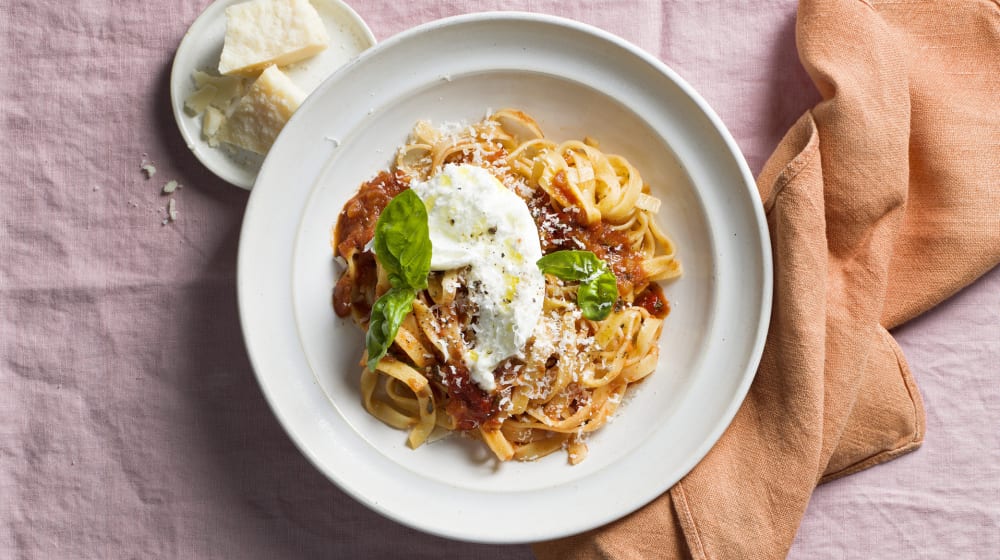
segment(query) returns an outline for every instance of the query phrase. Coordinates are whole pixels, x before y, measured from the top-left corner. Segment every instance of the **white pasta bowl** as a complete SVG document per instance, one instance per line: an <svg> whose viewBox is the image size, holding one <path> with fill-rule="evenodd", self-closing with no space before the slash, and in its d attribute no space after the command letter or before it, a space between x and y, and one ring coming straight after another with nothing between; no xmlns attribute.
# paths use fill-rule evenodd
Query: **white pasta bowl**
<svg viewBox="0 0 1000 560"><path fill-rule="evenodd" d="M318 469L357 500L399 522L438 535L470 541L502 543L539 541L581 532L620 518L656 498L694 467L721 435L743 400L760 359L770 313L772 283L770 247L763 212L749 170L733 139L705 101L662 62L611 34L570 20L526 13L484 13L428 23L385 41L328 79L306 101L280 135L262 167L248 204L241 236L238 269L239 306L246 345L262 391L291 439ZM337 274L328 239L339 212L361 183L388 166L417 120L475 122L492 109L519 108L536 118L547 136L557 141L590 136L600 140L601 150L627 157L663 202L657 222L674 239L685 276L663 287L673 309L664 324L658 370L631 391L612 422L590 437L588 459L573 467L559 452L535 462L497 463L483 443L453 436L410 450L404 432L386 426L364 411L359 382L364 336L350 321L337 318L329 302Z"/></svg>

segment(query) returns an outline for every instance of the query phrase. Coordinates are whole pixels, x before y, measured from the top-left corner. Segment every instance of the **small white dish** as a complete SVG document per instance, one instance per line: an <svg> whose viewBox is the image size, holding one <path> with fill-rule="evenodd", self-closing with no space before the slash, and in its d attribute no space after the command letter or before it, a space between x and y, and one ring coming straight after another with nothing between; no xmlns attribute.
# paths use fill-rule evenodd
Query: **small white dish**
<svg viewBox="0 0 1000 560"><path fill-rule="evenodd" d="M229 183L248 190L252 188L264 157L256 154L224 145L214 148L201 138L201 116L192 116L184 110L184 102L194 90L192 74L197 69L216 74L225 36L226 22L225 11L227 7L247 0L218 0L207 7L188 29L175 54L171 72L170 84L172 109L182 136L194 155L212 172ZM311 92L325 79L376 42L374 35L357 13L341 0L310 0L327 28L331 41L329 47L310 59L282 68L305 93Z"/></svg>
<svg viewBox="0 0 1000 560"><path fill-rule="evenodd" d="M318 469L360 502L403 524L450 538L493 543L530 542L578 533L616 520L656 498L692 469L722 434L744 399L759 362L770 316L772 285L770 244L762 206L751 173L731 136L704 100L662 62L612 34L574 21L536 14L486 12L431 22L386 40L322 84L294 115L266 159L248 203L240 239L237 286L244 340L264 396L293 441ZM674 241L686 273L664 288L673 309L665 321L657 370L630 393L614 420L590 437L588 459L572 467L561 452L530 463L497 463L482 443L461 437L448 437L413 450L406 446L406 433L384 425L364 410L358 384L365 336L349 321L336 318L330 300L337 273L328 239L342 207L364 181L388 165L417 120L476 122L487 109L520 108L537 119L546 135L556 141L593 136L605 151L626 156L664 203L656 219Z"/></svg>

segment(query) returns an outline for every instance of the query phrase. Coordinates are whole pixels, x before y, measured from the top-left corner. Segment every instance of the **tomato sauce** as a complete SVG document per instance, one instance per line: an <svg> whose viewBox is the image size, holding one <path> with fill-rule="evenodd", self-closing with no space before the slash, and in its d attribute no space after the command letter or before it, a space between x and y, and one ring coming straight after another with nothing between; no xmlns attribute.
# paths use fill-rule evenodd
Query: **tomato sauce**
<svg viewBox="0 0 1000 560"><path fill-rule="evenodd" d="M660 285L655 283L650 283L635 299L633 305L645 308L653 316L660 319L665 318L670 312L670 307L669 302L666 298Z"/></svg>
<svg viewBox="0 0 1000 560"><path fill-rule="evenodd" d="M363 248L370 242L374 235L374 228L382 211L393 198L408 187L408 182L404 176L383 171L362 185L356 195L347 202L339 215L334 234L333 245L337 255L345 259L353 259L358 275L352 278L345 274L338 280L333 293L333 306L338 316L346 317L354 306L365 317L370 313L370 306L363 294L373 292L376 281L376 266L374 255L363 252Z"/></svg>
<svg viewBox="0 0 1000 560"><path fill-rule="evenodd" d="M553 207L550 196L543 189L538 189L526 201L538 228L543 254L559 250L575 250L584 249L592 252L599 258L607 262L616 276L619 292L624 293L631 293L637 285L641 286L646 280L642 267L643 256L631 248L626 234L601 221L586 225L584 216L578 212L567 212Z"/></svg>
<svg viewBox="0 0 1000 560"><path fill-rule="evenodd" d="M409 187L407 179L403 176L382 171L372 179L362 184L357 194L346 203L338 218L334 238L334 242L338 255L345 258L354 252L360 252L373 237L375 226L382 211L395 196Z"/></svg>
<svg viewBox="0 0 1000 560"><path fill-rule="evenodd" d="M448 393L449 399L445 407L446 412L454 418L459 430L472 430L484 424L496 414L497 410L494 399L490 394L484 391L472 381L468 368L462 363L451 362L437 368L438 372Z"/></svg>

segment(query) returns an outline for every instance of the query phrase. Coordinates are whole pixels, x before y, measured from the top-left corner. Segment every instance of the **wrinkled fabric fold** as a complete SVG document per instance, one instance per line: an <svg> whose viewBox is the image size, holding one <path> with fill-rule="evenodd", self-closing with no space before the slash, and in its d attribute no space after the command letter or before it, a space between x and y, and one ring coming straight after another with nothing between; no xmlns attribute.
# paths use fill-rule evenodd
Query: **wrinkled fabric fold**
<svg viewBox="0 0 1000 560"><path fill-rule="evenodd" d="M698 466L661 498L629 517L590 533L534 546L538 558L780 558L786 555L816 484L850 474L916 449L923 442L925 421L922 402L908 365L888 330L935 306L1000 262L1000 109L1000 8L996 2L882 2L802 0L798 13L797 36L800 59L824 99L789 130L757 179L774 252L774 307L763 357L750 392L730 427Z"/></svg>

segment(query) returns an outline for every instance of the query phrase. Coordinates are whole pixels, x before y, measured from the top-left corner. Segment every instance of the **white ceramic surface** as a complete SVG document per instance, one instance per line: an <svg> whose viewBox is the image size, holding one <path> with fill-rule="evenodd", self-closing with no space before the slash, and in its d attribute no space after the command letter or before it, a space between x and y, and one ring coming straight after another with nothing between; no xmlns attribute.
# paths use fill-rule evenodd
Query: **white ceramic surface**
<svg viewBox="0 0 1000 560"><path fill-rule="evenodd" d="M747 391L760 357L769 318L772 285L770 248L763 213L751 175L731 136L701 97L661 62L613 35L573 21L535 14L486 12L424 24L378 45L319 87L294 116L265 161L245 214L238 261L239 306L247 348L264 394L290 437L317 468L359 501L404 524L449 538L498 543L538 541L585 531L628 514L666 491L701 459L730 422ZM405 445L406 433L386 426L365 413L358 392L363 335L350 321L337 319L330 304L336 274L328 239L341 207L363 181L385 168L417 119L478 121L489 108L519 107L535 117L553 140L595 136L603 150L627 156L663 202L658 221L676 242L686 275L664 288L673 310L665 322L657 371L633 391L612 422L590 438L588 459L572 467L561 452L532 463L496 463L482 444L455 436L412 450Z"/></svg>
<svg viewBox="0 0 1000 560"><path fill-rule="evenodd" d="M227 182L245 189L251 189L264 157L227 146L211 147L201 138L201 116L192 116L184 111L184 102L194 90L192 74L196 69L218 74L218 64L224 41L226 25L225 8L247 0L217 0L204 11L189 28L176 51L172 67L170 84L172 109L183 138L196 157L212 172ZM361 18L346 4L338 0L310 0L326 26L331 41L329 47L316 56L282 69L306 93L313 91L321 82L361 52L375 44L375 37Z"/></svg>

